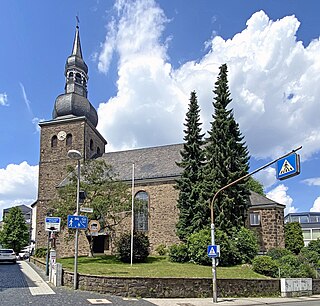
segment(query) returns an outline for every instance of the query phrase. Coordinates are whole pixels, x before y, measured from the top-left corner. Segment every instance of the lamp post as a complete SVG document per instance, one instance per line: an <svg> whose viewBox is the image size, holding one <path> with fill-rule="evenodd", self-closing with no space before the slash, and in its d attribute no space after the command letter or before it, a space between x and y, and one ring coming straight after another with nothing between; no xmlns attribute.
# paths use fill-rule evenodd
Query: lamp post
<svg viewBox="0 0 320 306"><path fill-rule="evenodd" d="M80 182L80 161L82 157L82 155L79 151L75 150L69 150L67 154L68 157L73 160L77 160L78 163L77 168L77 189L76 208L76 214L78 217L79 213L79 202ZM76 228L75 243L75 250L74 269L74 290L78 289L77 288L77 276L78 256L78 246L79 230L80 229Z"/></svg>

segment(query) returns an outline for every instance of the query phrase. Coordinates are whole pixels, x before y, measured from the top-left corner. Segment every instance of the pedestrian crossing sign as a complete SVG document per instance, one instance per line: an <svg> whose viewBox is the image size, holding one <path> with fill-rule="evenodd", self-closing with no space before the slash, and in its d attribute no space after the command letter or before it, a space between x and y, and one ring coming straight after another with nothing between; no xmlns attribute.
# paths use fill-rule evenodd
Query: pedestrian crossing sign
<svg viewBox="0 0 320 306"><path fill-rule="evenodd" d="M299 174L300 172L300 158L298 154L294 153L293 153L277 161L277 179L282 180Z"/></svg>
<svg viewBox="0 0 320 306"><path fill-rule="evenodd" d="M207 251L208 256L211 258L215 258L220 256L220 246L218 245L209 245Z"/></svg>

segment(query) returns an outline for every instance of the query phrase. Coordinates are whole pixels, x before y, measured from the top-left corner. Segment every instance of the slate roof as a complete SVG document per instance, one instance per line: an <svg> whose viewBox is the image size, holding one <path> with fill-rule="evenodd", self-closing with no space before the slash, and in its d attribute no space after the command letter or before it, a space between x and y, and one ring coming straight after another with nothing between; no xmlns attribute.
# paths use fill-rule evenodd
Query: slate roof
<svg viewBox="0 0 320 306"><path fill-rule="evenodd" d="M259 206L267 207L265 206L282 206L284 209L285 205L279 203L272 200L253 191L250 191L250 197L249 195L251 206L251 207L256 208Z"/></svg>
<svg viewBox="0 0 320 306"><path fill-rule="evenodd" d="M139 180L152 179L156 180L163 179L176 178L180 176L182 169L176 165L176 161L181 161L181 157L180 152L183 148L183 144L172 144L174 145L169 145L154 147L105 153L99 159L103 159L112 166L114 171L119 175L118 178L124 181L128 181L132 179L132 165L134 162L134 176L136 181Z"/></svg>

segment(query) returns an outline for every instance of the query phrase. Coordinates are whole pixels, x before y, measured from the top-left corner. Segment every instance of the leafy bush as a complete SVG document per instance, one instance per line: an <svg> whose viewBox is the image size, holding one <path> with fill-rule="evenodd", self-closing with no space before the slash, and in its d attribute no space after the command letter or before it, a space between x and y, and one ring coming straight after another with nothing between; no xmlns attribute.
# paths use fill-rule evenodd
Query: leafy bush
<svg viewBox="0 0 320 306"><path fill-rule="evenodd" d="M281 277L292 278L301 278L310 277L314 278L316 273L314 268L307 262L306 261L302 261L299 257L300 256L291 255L287 255L283 257L278 260L278 264L280 269L280 275Z"/></svg>
<svg viewBox="0 0 320 306"><path fill-rule="evenodd" d="M293 253L297 255L304 246L303 236L301 227L300 223L296 222L288 222L290 223L286 223L284 228L285 232L285 247Z"/></svg>
<svg viewBox="0 0 320 306"><path fill-rule="evenodd" d="M191 260L198 264L205 265L210 265L212 264L212 260L207 254L207 247L211 244L210 241L210 229L203 229L198 232L191 234L188 239L188 247L189 255Z"/></svg>
<svg viewBox="0 0 320 306"><path fill-rule="evenodd" d="M220 246L220 250L219 265L222 266L229 266L236 265L241 263L241 257L238 249L234 240L229 238L227 234L221 230L217 229L215 232L215 243Z"/></svg>
<svg viewBox="0 0 320 306"><path fill-rule="evenodd" d="M145 262L149 254L149 241L148 237L144 234L140 232L134 232L133 241L133 259L132 257L133 262ZM121 235L121 236L117 242L116 247L117 245L117 258L121 260L123 262L127 263L131 261L131 235L130 233L126 233Z"/></svg>
<svg viewBox="0 0 320 306"><path fill-rule="evenodd" d="M320 239L318 238L319 239L310 241L307 247L308 250L309 248L309 250L317 252L319 255L320 253Z"/></svg>
<svg viewBox="0 0 320 306"><path fill-rule="evenodd" d="M158 245L155 249L155 250L158 254L158 255L162 256L166 255L168 250L167 251L166 245L162 244Z"/></svg>
<svg viewBox="0 0 320 306"><path fill-rule="evenodd" d="M169 249L169 259L171 262L175 262L180 263L187 262L189 261L188 248L186 244L184 243L180 243L182 244L175 244L170 246Z"/></svg>
<svg viewBox="0 0 320 306"><path fill-rule="evenodd" d="M283 257L284 256L288 255L292 255L293 254L290 250L283 248L273 248L269 250L266 255L271 257L273 260L277 260Z"/></svg>
<svg viewBox="0 0 320 306"><path fill-rule="evenodd" d="M300 260L308 263L315 268L320 267L320 255L318 252L308 249L310 248L305 247L301 249L299 256Z"/></svg>
<svg viewBox="0 0 320 306"><path fill-rule="evenodd" d="M34 257L35 256L37 258L45 258L47 253L47 248L39 248L35 249Z"/></svg>
<svg viewBox="0 0 320 306"><path fill-rule="evenodd" d="M253 259L252 264L253 270L258 273L264 275L272 277L277 277L278 275L278 263L269 256L263 255L261 256L257 256Z"/></svg>
<svg viewBox="0 0 320 306"><path fill-rule="evenodd" d="M237 231L236 231L234 235L235 245L239 253L240 259L242 263L251 263L253 259L257 254L258 250L258 241L256 235L250 230L244 227L242 227Z"/></svg>

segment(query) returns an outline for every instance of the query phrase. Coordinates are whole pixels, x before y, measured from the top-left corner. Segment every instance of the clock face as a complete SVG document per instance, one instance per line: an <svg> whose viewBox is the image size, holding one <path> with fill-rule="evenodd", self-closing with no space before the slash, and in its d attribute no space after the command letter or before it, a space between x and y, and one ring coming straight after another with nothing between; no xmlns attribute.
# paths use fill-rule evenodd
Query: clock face
<svg viewBox="0 0 320 306"><path fill-rule="evenodd" d="M66 132L64 131L60 131L57 135L58 140L64 140L66 137Z"/></svg>

